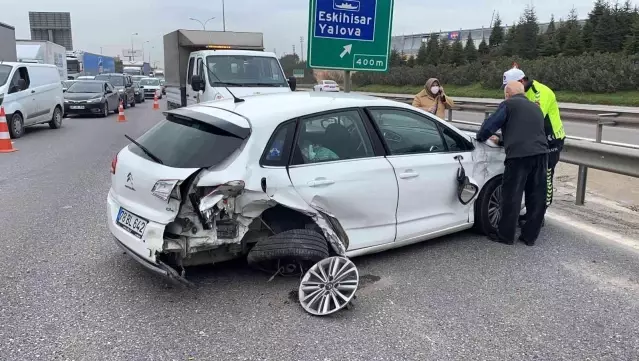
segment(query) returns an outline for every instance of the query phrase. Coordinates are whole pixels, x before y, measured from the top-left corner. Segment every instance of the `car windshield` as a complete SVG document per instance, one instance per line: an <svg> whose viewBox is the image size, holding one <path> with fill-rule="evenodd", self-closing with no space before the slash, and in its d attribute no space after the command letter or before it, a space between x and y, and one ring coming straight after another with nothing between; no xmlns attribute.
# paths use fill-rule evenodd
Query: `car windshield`
<svg viewBox="0 0 639 361"><path fill-rule="evenodd" d="M68 88L67 93L103 93L105 88L104 87L104 83L100 82L92 82L85 81L81 82L75 82Z"/></svg>
<svg viewBox="0 0 639 361"><path fill-rule="evenodd" d="M7 81L12 69L12 67L8 65L0 65L0 85L4 85Z"/></svg>
<svg viewBox="0 0 639 361"><path fill-rule="evenodd" d="M124 86L124 78L123 76L115 75L99 75L95 77L95 80L102 80L110 82L113 86Z"/></svg>
<svg viewBox="0 0 639 361"><path fill-rule="evenodd" d="M154 86L159 86L160 84L158 79L147 78L145 79L140 80L140 85L147 86L147 85Z"/></svg>
<svg viewBox="0 0 639 361"><path fill-rule="evenodd" d="M273 57L259 56L229 55L215 55L206 57L209 75L210 86L259 86L288 87L288 84L277 59Z"/></svg>
<svg viewBox="0 0 639 361"><path fill-rule="evenodd" d="M163 120L136 140L151 153L161 160L165 166L176 168L202 168L209 167L219 164L227 158L241 146L244 141L212 125L193 120L177 118L179 119ZM153 160L135 144L130 144L129 149L135 154L146 159Z"/></svg>
<svg viewBox="0 0 639 361"><path fill-rule="evenodd" d="M330 85L334 85L337 83L334 81L328 80L327 82L325 79L324 84Z"/></svg>

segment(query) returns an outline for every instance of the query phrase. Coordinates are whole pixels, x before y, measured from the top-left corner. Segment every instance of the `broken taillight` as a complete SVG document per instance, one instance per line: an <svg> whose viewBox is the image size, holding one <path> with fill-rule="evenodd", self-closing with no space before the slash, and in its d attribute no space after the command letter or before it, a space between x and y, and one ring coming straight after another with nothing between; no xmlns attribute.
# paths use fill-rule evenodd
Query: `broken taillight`
<svg viewBox="0 0 639 361"><path fill-rule="evenodd" d="M177 186L180 181L178 180L160 180L156 182L151 191L153 195L165 201L168 201L170 197L175 199L180 200L180 196L179 187Z"/></svg>
<svg viewBox="0 0 639 361"><path fill-rule="evenodd" d="M118 158L117 153L112 160L111 165L111 174L115 174L116 172L116 170Z"/></svg>

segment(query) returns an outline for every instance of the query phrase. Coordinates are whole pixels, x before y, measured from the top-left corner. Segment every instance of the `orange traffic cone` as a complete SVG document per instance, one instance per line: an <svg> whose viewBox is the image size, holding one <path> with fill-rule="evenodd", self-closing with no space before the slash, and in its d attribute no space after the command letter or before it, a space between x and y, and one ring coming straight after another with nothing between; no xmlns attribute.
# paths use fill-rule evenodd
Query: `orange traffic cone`
<svg viewBox="0 0 639 361"><path fill-rule="evenodd" d="M159 110L159 104L158 100L157 91L154 96L154 100L153 107L154 110Z"/></svg>
<svg viewBox="0 0 639 361"><path fill-rule="evenodd" d="M122 101L120 101L120 104L118 108L119 112L118 119L117 121L120 122L126 122L126 118L124 114L124 109Z"/></svg>
<svg viewBox="0 0 639 361"><path fill-rule="evenodd" d="M17 149L13 148L13 145L11 140L7 123L6 118L4 107L0 107L0 153L7 153L16 151Z"/></svg>

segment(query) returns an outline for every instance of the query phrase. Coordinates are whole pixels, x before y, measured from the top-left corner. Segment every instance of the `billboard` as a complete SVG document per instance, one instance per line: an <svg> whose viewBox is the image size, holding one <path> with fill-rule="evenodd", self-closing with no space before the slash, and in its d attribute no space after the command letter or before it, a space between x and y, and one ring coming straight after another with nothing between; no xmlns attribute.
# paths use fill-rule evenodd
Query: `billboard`
<svg viewBox="0 0 639 361"><path fill-rule="evenodd" d="M460 38L460 32L458 31L454 31L456 32L449 32L448 35L448 39L454 41Z"/></svg>
<svg viewBox="0 0 639 361"><path fill-rule="evenodd" d="M73 50L71 23L69 12L29 12L29 16L31 40L50 41L65 47L67 51Z"/></svg>
<svg viewBox="0 0 639 361"><path fill-rule="evenodd" d="M122 53L124 57L142 57L142 52L143 51L139 50L123 49Z"/></svg>

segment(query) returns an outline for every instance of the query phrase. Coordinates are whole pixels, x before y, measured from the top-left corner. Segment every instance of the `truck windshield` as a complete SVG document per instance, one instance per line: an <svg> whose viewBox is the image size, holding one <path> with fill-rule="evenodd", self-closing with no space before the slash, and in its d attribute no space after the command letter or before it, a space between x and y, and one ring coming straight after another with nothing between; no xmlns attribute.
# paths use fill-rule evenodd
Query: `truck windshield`
<svg viewBox="0 0 639 361"><path fill-rule="evenodd" d="M213 55L206 58L209 74L208 78L211 86L231 85L238 86L259 86L288 87L288 84L277 59L273 57L257 56L231 55ZM212 71L216 76L211 75Z"/></svg>
<svg viewBox="0 0 639 361"><path fill-rule="evenodd" d="M78 59L71 59L67 58L67 71L70 73L78 73L80 72L80 68L79 63L77 60Z"/></svg>
<svg viewBox="0 0 639 361"><path fill-rule="evenodd" d="M4 85L7 81L12 69L12 66L6 65L0 65L0 86Z"/></svg>

